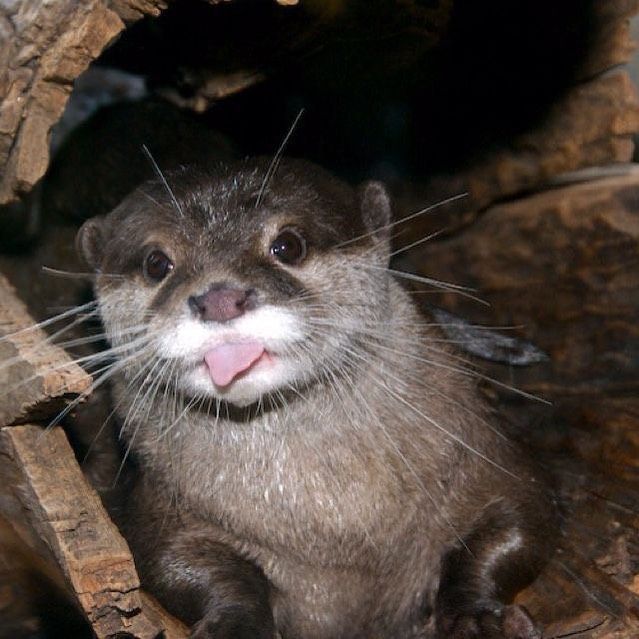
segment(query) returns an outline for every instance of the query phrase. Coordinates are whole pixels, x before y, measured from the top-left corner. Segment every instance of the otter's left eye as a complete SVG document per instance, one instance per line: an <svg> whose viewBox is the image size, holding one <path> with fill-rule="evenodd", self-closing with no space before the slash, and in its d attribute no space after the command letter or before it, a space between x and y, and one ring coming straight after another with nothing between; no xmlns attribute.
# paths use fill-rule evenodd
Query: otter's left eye
<svg viewBox="0 0 639 639"><path fill-rule="evenodd" d="M303 236L296 230L292 228L284 228L277 236L270 246L270 253L279 261L288 265L295 265L301 263L307 255L306 242Z"/></svg>

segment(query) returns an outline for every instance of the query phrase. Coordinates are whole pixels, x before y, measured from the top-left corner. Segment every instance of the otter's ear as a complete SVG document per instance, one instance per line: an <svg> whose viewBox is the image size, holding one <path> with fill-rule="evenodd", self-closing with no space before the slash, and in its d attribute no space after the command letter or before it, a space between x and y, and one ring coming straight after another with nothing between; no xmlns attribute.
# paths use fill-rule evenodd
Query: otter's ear
<svg viewBox="0 0 639 639"><path fill-rule="evenodd" d="M362 217L367 229L380 239L388 239L390 235L390 226L392 214L390 198L384 185L376 181L371 181L364 183L359 189L361 205Z"/></svg>
<svg viewBox="0 0 639 639"><path fill-rule="evenodd" d="M86 221L80 228L77 234L75 243L77 252L82 256L90 267L97 271L99 268L103 257L104 237L104 217L95 217Z"/></svg>

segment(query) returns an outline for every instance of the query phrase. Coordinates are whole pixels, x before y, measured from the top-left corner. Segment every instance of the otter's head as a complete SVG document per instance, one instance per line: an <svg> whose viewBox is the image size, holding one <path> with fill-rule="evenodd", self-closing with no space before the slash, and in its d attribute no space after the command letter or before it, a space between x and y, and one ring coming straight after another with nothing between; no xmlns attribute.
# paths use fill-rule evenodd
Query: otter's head
<svg viewBox="0 0 639 639"><path fill-rule="evenodd" d="M175 390L188 397L219 398L242 406L289 388L299 388L344 367L347 362L357 367L353 346L387 316L390 203L382 185L369 182L356 191L315 166L295 160L282 160L275 176L264 185L268 162L257 160L211 170L189 168L166 175L169 188L159 180L142 185L107 216L88 220L78 232L78 248L97 274L96 292L104 325L123 372L131 385L151 384Z"/></svg>

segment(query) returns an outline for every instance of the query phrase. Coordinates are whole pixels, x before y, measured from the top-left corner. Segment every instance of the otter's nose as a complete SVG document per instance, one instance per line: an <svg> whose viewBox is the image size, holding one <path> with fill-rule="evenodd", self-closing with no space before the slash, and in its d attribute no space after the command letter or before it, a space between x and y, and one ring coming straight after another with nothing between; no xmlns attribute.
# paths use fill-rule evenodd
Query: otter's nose
<svg viewBox="0 0 639 639"><path fill-rule="evenodd" d="M234 288L230 288L225 285L214 285L203 295L189 297L188 301L189 305L200 317L204 321L226 322L238 317L254 306L254 293L250 290L242 290Z"/></svg>

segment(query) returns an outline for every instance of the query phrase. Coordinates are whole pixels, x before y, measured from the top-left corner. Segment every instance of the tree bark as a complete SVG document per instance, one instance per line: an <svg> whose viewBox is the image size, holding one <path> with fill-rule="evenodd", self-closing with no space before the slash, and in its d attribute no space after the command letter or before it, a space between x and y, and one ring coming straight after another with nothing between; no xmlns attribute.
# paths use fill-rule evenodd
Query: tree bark
<svg viewBox="0 0 639 639"><path fill-rule="evenodd" d="M53 417L74 398L88 393L92 382L91 377L71 359L64 350L52 344L43 330L33 327L35 323L7 280L0 273L0 426L9 424Z"/></svg>
<svg viewBox="0 0 639 639"><path fill-rule="evenodd" d="M15 200L20 195L28 192L45 173L49 160L49 139L51 129L61 116L73 86L73 82L125 27L125 22L131 22L145 15L157 15L167 4L162 0L120 0L110 3L99 0L59 0L54 3L44 3L39 0L24 0L0 6L0 141L0 204Z"/></svg>
<svg viewBox="0 0 639 639"><path fill-rule="evenodd" d="M51 549L75 593L98 639L114 638L126 632L134 639L153 639L159 636L164 626L161 617L165 615L157 605L153 608L144 605L139 588L139 581L128 546L106 513L97 495L85 480L62 430L58 427L47 431L36 425L4 427L0 432L0 451L11 459L20 471L22 482L20 497L35 530ZM187 636L185 629L174 620L168 620L169 637L180 639Z"/></svg>

